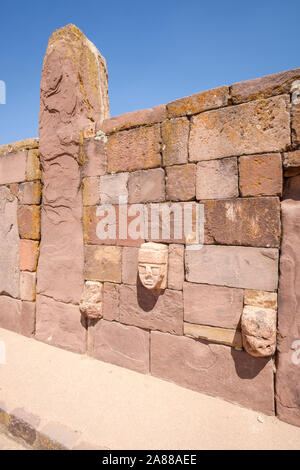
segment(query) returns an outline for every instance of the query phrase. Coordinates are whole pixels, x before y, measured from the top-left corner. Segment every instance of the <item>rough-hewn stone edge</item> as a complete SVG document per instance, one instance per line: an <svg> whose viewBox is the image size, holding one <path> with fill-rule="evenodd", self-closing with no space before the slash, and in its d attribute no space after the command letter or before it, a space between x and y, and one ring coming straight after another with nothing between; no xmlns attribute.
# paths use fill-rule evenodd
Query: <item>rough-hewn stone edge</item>
<svg viewBox="0 0 300 470"><path fill-rule="evenodd" d="M19 141L13 143L0 146L0 155L4 155L6 154L13 153L24 150L28 150L35 149L39 147L39 139L37 138L29 138L31 139L27 139Z"/></svg>
<svg viewBox="0 0 300 470"><path fill-rule="evenodd" d="M3 433L12 438L26 447L30 450L110 450L106 447L100 447L82 439L80 434L60 423L51 422L44 424L39 428L39 417L20 409L16 409L9 411L3 402L0 402L0 429ZM31 439L28 439L28 434L30 435Z"/></svg>

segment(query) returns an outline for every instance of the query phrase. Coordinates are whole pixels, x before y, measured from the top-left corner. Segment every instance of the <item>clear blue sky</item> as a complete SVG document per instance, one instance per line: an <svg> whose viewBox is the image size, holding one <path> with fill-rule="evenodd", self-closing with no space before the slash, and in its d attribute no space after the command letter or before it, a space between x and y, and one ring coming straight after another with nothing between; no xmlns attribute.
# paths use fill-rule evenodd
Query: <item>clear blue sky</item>
<svg viewBox="0 0 300 470"><path fill-rule="evenodd" d="M70 23L76 24L97 47L107 59L109 75L109 91L112 116L122 113L154 106L187 95L218 86L298 67L300 67L299 34L300 0L204 0L123 0L106 1L98 0L59 0L19 1L9 0L0 4L0 79L7 83L7 105L0 105L0 145L38 135L39 90L42 61L50 34L56 29Z"/></svg>

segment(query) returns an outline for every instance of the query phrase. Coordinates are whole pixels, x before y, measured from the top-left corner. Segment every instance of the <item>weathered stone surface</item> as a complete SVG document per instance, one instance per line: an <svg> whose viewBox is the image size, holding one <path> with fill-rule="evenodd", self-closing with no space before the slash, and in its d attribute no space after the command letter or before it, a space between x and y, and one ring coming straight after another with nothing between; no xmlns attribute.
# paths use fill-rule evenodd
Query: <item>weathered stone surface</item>
<svg viewBox="0 0 300 470"><path fill-rule="evenodd" d="M166 192L167 200L178 201L185 201L192 200L195 196L196 170L196 165L192 164L185 165L177 165L166 168L167 173L166 184Z"/></svg>
<svg viewBox="0 0 300 470"><path fill-rule="evenodd" d="M89 354L94 357L100 360L111 363L140 372L145 373L149 373L149 333L136 327L122 325L118 323L102 320L95 325L89 327Z"/></svg>
<svg viewBox="0 0 300 470"><path fill-rule="evenodd" d="M241 324L244 349L251 355L255 357L266 357L271 356L275 353L276 347L276 327L277 317L276 310L267 308L248 306L244 307Z"/></svg>
<svg viewBox="0 0 300 470"><path fill-rule="evenodd" d="M300 272L299 268L300 262L300 240L299 236L300 226L300 202L289 200L282 202L282 212L283 234L282 246L280 262L280 277L278 303L278 348L276 381L277 405L277 411L280 419L289 423L300 426L300 345L299 341L300 337Z"/></svg>
<svg viewBox="0 0 300 470"><path fill-rule="evenodd" d="M25 336L29 337L33 337L35 333L35 321L36 303L34 302L23 301L22 304L20 322L20 333Z"/></svg>
<svg viewBox="0 0 300 470"><path fill-rule="evenodd" d="M63 303L42 295L37 295L36 312L36 339L58 347L79 353L85 353L86 349L86 329L82 322L79 306L70 304Z"/></svg>
<svg viewBox="0 0 300 470"><path fill-rule="evenodd" d="M121 281L121 248L114 246L96 246L90 245L85 247L85 279L96 281L106 281L120 283Z"/></svg>
<svg viewBox="0 0 300 470"><path fill-rule="evenodd" d="M158 202L165 200L165 174L163 168L156 168L158 169L143 170L131 173L130 173L128 182L129 200L129 204L135 203Z"/></svg>
<svg viewBox="0 0 300 470"><path fill-rule="evenodd" d="M72 24L54 32L50 39L44 61L41 84L40 127L40 157L43 170L43 183L42 236L38 269L38 292L62 302L79 303L83 287L83 270L84 260L82 220L82 197L80 189L81 175L80 168L86 159L83 146L85 131L109 116L107 88L107 73L105 60L90 41ZM38 304L36 317L40 317L38 309L44 305ZM59 326L55 333L59 337ZM62 319L60 326L64 327Z"/></svg>
<svg viewBox="0 0 300 470"><path fill-rule="evenodd" d="M188 119L184 118L178 119L165 121L162 125L162 139L163 163L165 167L169 165L187 163L188 159L188 147L189 129L190 125Z"/></svg>
<svg viewBox="0 0 300 470"><path fill-rule="evenodd" d="M240 183L240 189L242 197L251 196L262 196L281 195L282 193L283 180L282 171L282 161L280 153L270 154L250 156L243 156L239 159Z"/></svg>
<svg viewBox="0 0 300 470"><path fill-rule="evenodd" d="M41 226L40 217L40 206L34 205L19 205L18 210L18 225L20 238L26 239L39 240L40 238L40 224Z"/></svg>
<svg viewBox="0 0 300 470"><path fill-rule="evenodd" d="M296 150L296 151L284 153L283 164L285 168L287 168L300 167L300 150Z"/></svg>
<svg viewBox="0 0 300 470"><path fill-rule="evenodd" d="M23 271L24 272L20 272L20 298L25 301L35 301L36 295L36 274L35 272L31 272Z"/></svg>
<svg viewBox="0 0 300 470"><path fill-rule="evenodd" d="M86 281L85 283L83 292L80 304L80 309L81 313L89 318L102 318L103 298L103 284L99 282L93 281Z"/></svg>
<svg viewBox="0 0 300 470"><path fill-rule="evenodd" d="M85 158L82 169L83 175L85 177L90 177L101 176L105 174L106 170L106 161L105 144L107 139L105 135L99 140L95 140L95 138L84 140L84 152Z"/></svg>
<svg viewBox="0 0 300 470"><path fill-rule="evenodd" d="M8 297L4 295L0 295L0 327L19 333L20 331L20 324L22 313L22 301Z"/></svg>
<svg viewBox="0 0 300 470"><path fill-rule="evenodd" d="M182 292L167 289L161 293L158 291L153 291L146 289L139 283L137 287L133 286L121 285L120 290L120 321L123 323L136 326L147 329L156 330L178 334L183 334L183 305Z"/></svg>
<svg viewBox="0 0 300 470"><path fill-rule="evenodd" d="M297 104L293 104L292 107L292 140L293 144L298 146L300 143L300 105L299 103Z"/></svg>
<svg viewBox="0 0 300 470"><path fill-rule="evenodd" d="M139 110L124 114L104 120L101 128L103 132L107 134L139 126L154 124L163 121L166 117L166 105L159 105L151 109Z"/></svg>
<svg viewBox="0 0 300 470"><path fill-rule="evenodd" d="M244 304L250 306L266 308L277 310L277 293L273 292L275 293L253 290L245 290L244 295Z"/></svg>
<svg viewBox="0 0 300 470"><path fill-rule="evenodd" d="M195 324L188 323L184 323L184 335L197 339L202 339L214 343L224 344L239 350L242 350L242 336L240 332L233 329L228 329L206 326Z"/></svg>
<svg viewBox="0 0 300 470"><path fill-rule="evenodd" d="M231 88L231 96L234 104L240 103L252 100L256 100L262 98L266 98L277 95L289 93L292 83L296 80L300 78L300 69L295 69L258 78L233 84Z"/></svg>
<svg viewBox="0 0 300 470"><path fill-rule="evenodd" d="M160 126L156 124L156 125L148 127L141 127L113 134L109 136L106 146L107 151L108 173L132 171L136 170L154 168L161 165L161 157L160 153L161 147Z"/></svg>
<svg viewBox="0 0 300 470"><path fill-rule="evenodd" d="M196 195L197 199L221 199L238 197L239 193L238 186L238 171L237 158L228 158L219 160L205 161L197 163L196 188Z"/></svg>
<svg viewBox="0 0 300 470"><path fill-rule="evenodd" d="M281 229L280 214L280 203L279 199L270 197L258 198L238 199L222 201L213 201L205 202L205 243L215 243L225 245L236 245L268 247L278 247L280 242Z"/></svg>
<svg viewBox="0 0 300 470"><path fill-rule="evenodd" d="M254 358L244 352L234 350L226 346L194 340L190 338L165 334L158 332L151 332L151 373L155 376L172 381L182 386L211 395L220 397L267 414L274 414L273 365L271 359L259 358Z"/></svg>
<svg viewBox="0 0 300 470"><path fill-rule="evenodd" d="M17 210L18 203L16 197L11 193L9 189L5 187L0 187L0 258L1 262L0 277L0 294L6 294L13 297L18 297L19 293L19 248L20 244L18 231Z"/></svg>
<svg viewBox="0 0 300 470"><path fill-rule="evenodd" d="M9 154L4 155L0 155L0 184L16 183L20 182L24 182L26 179L26 165L27 151L20 151L20 152Z"/></svg>
<svg viewBox="0 0 300 470"><path fill-rule="evenodd" d="M176 290L182 290L183 286L184 278L184 245L170 244L169 247L169 256L168 279L168 288Z"/></svg>
<svg viewBox="0 0 300 470"><path fill-rule="evenodd" d="M82 183L83 201L83 205L86 206L91 206L99 204L100 200L100 190L99 186L100 180L98 177L89 177L87 178L83 178Z"/></svg>
<svg viewBox="0 0 300 470"><path fill-rule="evenodd" d="M209 285L202 285L185 282L183 287L184 303L184 318L185 322L224 328L236 329L239 325L243 309L243 290Z"/></svg>
<svg viewBox="0 0 300 470"><path fill-rule="evenodd" d="M195 251L186 251L185 257L186 267L186 279L190 282L250 289L273 291L277 289L278 281L278 250L271 248L260 248L229 246L203 246L201 250Z"/></svg>
<svg viewBox="0 0 300 470"><path fill-rule="evenodd" d="M39 144L39 139L37 138L30 138L23 140L14 142L6 145L0 146L0 155L5 155L11 153L15 153L21 151L38 148Z"/></svg>
<svg viewBox="0 0 300 470"><path fill-rule="evenodd" d="M26 167L26 180L28 181L32 181L41 179L42 175L40 167L39 153L39 149L33 149L28 151Z"/></svg>
<svg viewBox="0 0 300 470"><path fill-rule="evenodd" d="M112 283L106 282L104 284L104 289L103 312L103 319L112 321L114 320L119 321L119 302L120 292L119 294L120 285Z"/></svg>
<svg viewBox="0 0 300 470"><path fill-rule="evenodd" d="M218 88L213 89L199 93L182 98L167 104L167 113L168 117L174 117L184 115L190 115L202 112L203 111L212 109L222 107L227 105L229 101L229 90L227 86L223 86Z"/></svg>
<svg viewBox="0 0 300 470"><path fill-rule="evenodd" d="M18 196L20 204L31 205L39 205L41 201L41 184L38 180L38 182L31 182L23 183L19 185L19 191Z"/></svg>
<svg viewBox="0 0 300 470"><path fill-rule="evenodd" d="M283 198L286 199L291 199L296 201L300 201L300 174L295 176L287 178L285 182Z"/></svg>
<svg viewBox="0 0 300 470"><path fill-rule="evenodd" d="M138 277L138 257L139 249L136 247L124 247L122 251L122 282L126 284L136 285Z"/></svg>
<svg viewBox="0 0 300 470"><path fill-rule="evenodd" d="M128 199L128 190L127 185L128 183L129 173L120 173L113 175L105 175L100 177L100 200L101 204L112 204L127 203Z"/></svg>
<svg viewBox="0 0 300 470"><path fill-rule="evenodd" d="M223 157L238 156L244 154L251 154L283 151L290 143L290 126L289 97L285 95L265 100L261 100L227 108L206 112L192 118L191 133L189 143L189 157L190 161L212 160Z"/></svg>

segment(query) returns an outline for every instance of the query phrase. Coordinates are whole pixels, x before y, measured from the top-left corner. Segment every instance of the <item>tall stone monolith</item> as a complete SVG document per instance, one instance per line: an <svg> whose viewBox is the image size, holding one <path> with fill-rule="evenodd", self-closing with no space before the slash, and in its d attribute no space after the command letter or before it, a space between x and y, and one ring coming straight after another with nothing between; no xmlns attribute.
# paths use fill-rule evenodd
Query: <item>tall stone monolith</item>
<svg viewBox="0 0 300 470"><path fill-rule="evenodd" d="M85 158L83 147L84 136L93 132L109 114L106 62L96 48L75 25L68 25L52 33L50 38L43 64L41 85L39 130L43 188L40 255L38 267L36 336L40 340L78 352L85 351L85 330L81 322L79 304L84 284L83 271L84 260L82 222L81 168Z"/></svg>

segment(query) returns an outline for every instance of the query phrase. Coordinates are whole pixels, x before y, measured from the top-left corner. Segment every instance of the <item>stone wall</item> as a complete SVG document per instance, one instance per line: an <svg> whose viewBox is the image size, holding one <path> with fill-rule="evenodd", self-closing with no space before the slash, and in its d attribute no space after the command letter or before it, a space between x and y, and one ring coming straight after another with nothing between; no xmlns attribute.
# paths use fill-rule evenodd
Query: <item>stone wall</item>
<svg viewBox="0 0 300 470"><path fill-rule="evenodd" d="M291 361L300 332L298 300L298 239L300 187L300 125L298 109L300 69L199 93L164 105L109 118L105 60L76 27L69 26L54 33L49 43L43 67L40 122L40 158L42 165L42 196L41 255L38 263L36 314L35 309L35 286L40 233L39 214L41 187L37 141L0 149L1 218L0 245L4 264L0 274L0 326L34 336L39 340L143 373L148 373L198 391L217 396L269 414L277 412L281 419L300 425L299 365ZM168 246L168 269L165 289L149 290L142 284L138 271L139 248L142 244L150 241ZM178 235L175 228L178 218L174 205L192 213L191 229ZM278 348L276 353L277 305L280 260L280 283ZM203 214L203 233L195 233L195 214ZM165 214L170 210L170 233L165 229ZM133 237L128 227L135 227Z"/></svg>

